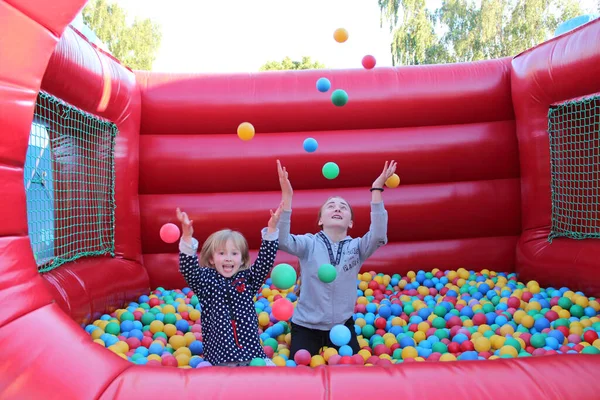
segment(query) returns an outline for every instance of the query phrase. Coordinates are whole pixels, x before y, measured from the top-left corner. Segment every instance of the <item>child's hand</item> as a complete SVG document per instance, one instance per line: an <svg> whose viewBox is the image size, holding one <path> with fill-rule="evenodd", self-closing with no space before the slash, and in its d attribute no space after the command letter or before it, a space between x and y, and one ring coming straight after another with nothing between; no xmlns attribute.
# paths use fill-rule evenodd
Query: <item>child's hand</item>
<svg viewBox="0 0 600 400"><path fill-rule="evenodd" d="M277 160L278 174L282 194L283 208L289 211L291 208L291 203L293 195L293 190L290 182L288 177L288 173L285 167L282 167L280 162L281 161Z"/></svg>
<svg viewBox="0 0 600 400"><path fill-rule="evenodd" d="M278 207L274 213L271 209L270 211L271 217L268 222L268 232L271 233L275 232L277 228L277 224L278 224L283 207L283 200Z"/></svg>
<svg viewBox="0 0 600 400"><path fill-rule="evenodd" d="M380 176L373 182L372 187L375 188L383 188L384 185L387 179L395 173L396 169L396 161L392 160L388 167L388 162L386 161L382 172Z"/></svg>
<svg viewBox="0 0 600 400"><path fill-rule="evenodd" d="M182 237L186 240L191 240L191 239L193 235L193 221L190 221L188 216L187 213L183 212L178 208L176 210L178 219L181 223L182 229Z"/></svg>

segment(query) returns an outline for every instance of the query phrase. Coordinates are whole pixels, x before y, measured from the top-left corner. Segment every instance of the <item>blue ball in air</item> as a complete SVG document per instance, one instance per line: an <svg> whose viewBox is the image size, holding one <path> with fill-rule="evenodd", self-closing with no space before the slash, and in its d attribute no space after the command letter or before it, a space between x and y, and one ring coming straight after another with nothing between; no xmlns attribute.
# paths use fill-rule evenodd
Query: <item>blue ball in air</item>
<svg viewBox="0 0 600 400"><path fill-rule="evenodd" d="M328 91L331 87L331 85L330 81L326 78L322 77L317 80L316 86L318 91L323 93Z"/></svg>
<svg viewBox="0 0 600 400"><path fill-rule="evenodd" d="M317 141L313 138L308 138L304 140L303 147L305 151L311 153L316 151L318 147L318 145Z"/></svg>

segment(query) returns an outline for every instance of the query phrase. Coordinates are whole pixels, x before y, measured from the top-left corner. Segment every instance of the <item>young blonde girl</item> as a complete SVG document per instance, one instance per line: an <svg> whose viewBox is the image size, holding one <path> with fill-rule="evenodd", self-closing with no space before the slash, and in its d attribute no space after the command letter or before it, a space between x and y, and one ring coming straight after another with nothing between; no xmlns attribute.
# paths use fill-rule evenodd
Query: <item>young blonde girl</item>
<svg viewBox="0 0 600 400"><path fill-rule="evenodd" d="M283 202L283 209L279 223L279 249L299 258L302 286L291 324L291 340L290 359L299 349L305 349L315 356L323 346L334 346L329 337L329 332L334 326L342 324L349 328L351 335L349 345L355 354L359 351L359 347L352 318L357 295L356 286L356 277L363 263L380 247L387 243L387 230L388 216L383 204L382 195L384 183L396 171L396 163L386 161L382 172L371 185L371 223L369 231L362 237L353 238L348 235L348 231L353 225L354 214L351 207L346 200L338 196L329 197L319 210L318 225L323 229L316 234L295 235L290 233L293 191L286 169L282 167L278 159L277 164ZM323 283L318 277L318 268L324 264L331 264L336 268L337 274L336 279L330 283Z"/></svg>
<svg viewBox="0 0 600 400"><path fill-rule="evenodd" d="M258 332L258 319L255 311L253 298L259 290L273 266L278 246L278 231L277 226L282 210L282 204L275 212L271 211L271 217L266 228L262 230L262 241L256 261L251 265L247 241L241 233L227 229L217 231L209 236L202 246L200 261L197 256L198 242L193 236L192 222L184 211L177 209L177 216L182 226L182 235L179 245L179 268L188 285L197 296L201 307L201 321L205 359L213 365L236 366L248 365L253 358L264 358L266 365L275 365L267 357L260 343Z"/></svg>

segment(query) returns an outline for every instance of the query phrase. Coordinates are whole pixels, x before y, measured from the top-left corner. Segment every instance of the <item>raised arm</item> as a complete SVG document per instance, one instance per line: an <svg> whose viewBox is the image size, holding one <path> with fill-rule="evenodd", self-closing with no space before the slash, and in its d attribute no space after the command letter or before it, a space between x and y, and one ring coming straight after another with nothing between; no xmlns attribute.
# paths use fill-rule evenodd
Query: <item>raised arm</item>
<svg viewBox="0 0 600 400"><path fill-rule="evenodd" d="M279 230L279 249L297 257L303 257L306 253L310 239L305 235L292 235L290 232L291 223L292 203L293 191L286 168L281 166L280 160L277 160L278 175L282 194L282 212L277 226Z"/></svg>
<svg viewBox="0 0 600 400"><path fill-rule="evenodd" d="M277 225L281 215L283 203L283 201L276 211L270 211L271 215L267 228L263 228L262 232L262 240L257 257L250 270L249 284L249 288L253 293L257 293L269 273L273 267L278 248L278 240L279 232L277 228Z"/></svg>
<svg viewBox="0 0 600 400"><path fill-rule="evenodd" d="M193 236L193 221L190 221L188 215L177 207L177 217L181 223L182 227L182 235L179 244L179 270L189 286L197 296L207 282L209 278L207 275L208 269L200 267L197 253L198 249L198 241Z"/></svg>
<svg viewBox="0 0 600 400"><path fill-rule="evenodd" d="M396 169L396 162L392 160L390 164L386 161L382 172L378 178L373 182L371 190L371 222L369 231L364 236L360 238L359 247L360 257L363 262L367 259L380 247L387 243L387 236L388 214L384 207L382 196L383 188L386 180L393 175Z"/></svg>

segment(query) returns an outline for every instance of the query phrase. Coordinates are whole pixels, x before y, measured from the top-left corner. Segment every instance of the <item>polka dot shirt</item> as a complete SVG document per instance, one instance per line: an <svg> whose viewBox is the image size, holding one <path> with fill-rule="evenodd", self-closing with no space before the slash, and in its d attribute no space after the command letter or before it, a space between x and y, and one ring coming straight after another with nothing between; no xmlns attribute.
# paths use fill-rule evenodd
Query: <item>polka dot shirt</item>
<svg viewBox="0 0 600 400"><path fill-rule="evenodd" d="M253 299L261 287L273 266L278 247L278 231L269 234L265 227L262 232L262 241L257 258L250 268L239 272L230 278L225 278L212 268L200 267L197 253L198 241L193 238L191 246L180 240L180 270L188 285L198 297L201 308L201 322L205 359L214 365L225 363L247 361L256 357L267 358L261 345L258 330L258 320Z"/></svg>

